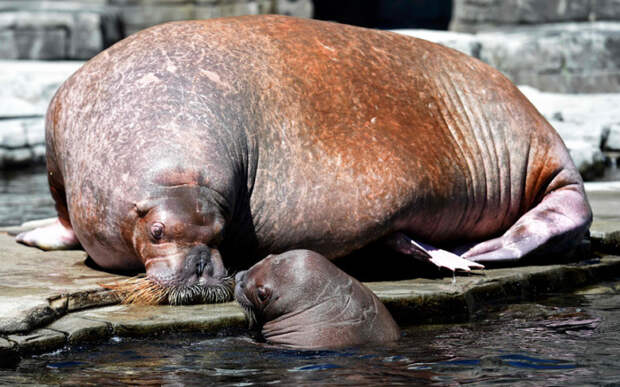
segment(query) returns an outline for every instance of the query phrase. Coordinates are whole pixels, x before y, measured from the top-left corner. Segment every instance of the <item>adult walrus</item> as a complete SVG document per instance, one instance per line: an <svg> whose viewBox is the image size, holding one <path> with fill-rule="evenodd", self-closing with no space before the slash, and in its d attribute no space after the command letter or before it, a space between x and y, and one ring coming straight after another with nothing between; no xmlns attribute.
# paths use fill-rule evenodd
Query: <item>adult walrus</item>
<svg viewBox="0 0 620 387"><path fill-rule="evenodd" d="M50 103L46 123L49 182L59 215L58 223L17 237L20 242L46 248L62 248L79 242L97 264L110 269L145 269L151 283L175 291L167 296L171 304L230 299L231 291L205 293L205 289L232 289L225 267L248 267L265 255L299 248L312 249L332 260L382 238L399 251L455 270L482 267L475 262L516 260L529 253L568 250L581 240L592 219L580 177L557 133L509 80L484 63L441 45L392 33L318 21L278 16L243 17L169 23L134 34L93 58L65 82ZM475 244L462 258L447 251L465 244Z"/></svg>
<svg viewBox="0 0 620 387"><path fill-rule="evenodd" d="M279 255L270 255L254 265L247 271L240 272L236 275L235 298L243 308L252 328L259 329L263 339L269 343L297 348L312 349L346 347L371 343L383 343L395 341L400 337L400 330L388 311L374 293L364 285L341 270L321 255L308 250L292 250Z"/></svg>

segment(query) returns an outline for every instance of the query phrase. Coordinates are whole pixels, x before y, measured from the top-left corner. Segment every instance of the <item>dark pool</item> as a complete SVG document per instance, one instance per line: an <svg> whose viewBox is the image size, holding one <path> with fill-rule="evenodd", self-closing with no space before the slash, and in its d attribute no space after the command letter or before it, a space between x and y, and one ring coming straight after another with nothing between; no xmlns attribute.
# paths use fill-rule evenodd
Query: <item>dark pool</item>
<svg viewBox="0 0 620 387"><path fill-rule="evenodd" d="M26 169L18 169L14 171L8 170L0 170L0 226L7 226L18 225L26 221L52 217L57 215L54 207L54 203L49 192L45 167L34 167Z"/></svg>
<svg viewBox="0 0 620 387"><path fill-rule="evenodd" d="M246 336L226 337L209 337L198 335L176 335L146 339L129 339L113 338L106 342L68 348L55 352L24 359L15 368L0 370L0 384L40 384L111 385L118 384L179 385L212 384L238 386L279 384L286 385L396 385L432 384L437 385L616 385L620 382L620 281L599 288L591 294L557 295L536 303L518 304L489 311L481 318L467 324L408 327L404 329L401 341L392 346L369 347L330 351L292 351L257 345Z"/></svg>

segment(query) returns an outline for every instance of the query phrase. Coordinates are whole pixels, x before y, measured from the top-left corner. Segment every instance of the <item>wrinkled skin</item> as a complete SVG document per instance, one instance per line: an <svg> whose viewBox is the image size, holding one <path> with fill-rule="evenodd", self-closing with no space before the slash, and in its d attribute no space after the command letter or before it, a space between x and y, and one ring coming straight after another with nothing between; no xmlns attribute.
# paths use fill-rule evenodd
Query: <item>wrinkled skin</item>
<svg viewBox="0 0 620 387"><path fill-rule="evenodd" d="M342 271L320 254L307 250L292 250L279 255L270 255L247 270L236 274L235 298L244 309L252 327L259 329L264 339L269 343L288 347L308 349L337 348L373 343L383 343L395 341L400 337L399 328L386 308L370 289Z"/></svg>
<svg viewBox="0 0 620 387"><path fill-rule="evenodd" d="M478 262L518 260L527 254L568 251L580 242L592 219L581 179L557 133L508 79L482 62L445 47L406 36L331 23L278 16L251 16L164 24L137 33L96 56L63 84L51 103L47 115L47 154L50 188L60 216L56 224L17 237L19 241L44 248L63 248L79 242L99 265L112 269L141 269L165 287L197 281L218 285L228 268L246 268L266 255L298 248L312 249L333 260L380 239L397 251L455 270L483 267Z"/></svg>

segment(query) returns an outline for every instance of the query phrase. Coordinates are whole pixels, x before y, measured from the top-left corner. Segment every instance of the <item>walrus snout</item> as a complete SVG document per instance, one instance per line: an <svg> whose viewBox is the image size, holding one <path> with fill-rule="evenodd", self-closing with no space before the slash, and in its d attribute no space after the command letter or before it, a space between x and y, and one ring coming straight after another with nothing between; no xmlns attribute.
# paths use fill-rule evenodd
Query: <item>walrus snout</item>
<svg viewBox="0 0 620 387"><path fill-rule="evenodd" d="M190 250L186 256L184 265L183 266L183 272L179 275L186 281L196 281L202 284L207 285L214 280L216 280L227 276L227 271L224 266L223 262L218 253L214 250L205 245L197 245Z"/></svg>

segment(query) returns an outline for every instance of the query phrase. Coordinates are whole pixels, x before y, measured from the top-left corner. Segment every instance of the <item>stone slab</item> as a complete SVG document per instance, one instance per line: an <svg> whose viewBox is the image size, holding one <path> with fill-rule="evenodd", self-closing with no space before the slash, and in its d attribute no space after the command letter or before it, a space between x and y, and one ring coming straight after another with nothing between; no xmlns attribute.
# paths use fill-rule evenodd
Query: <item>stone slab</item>
<svg viewBox="0 0 620 387"><path fill-rule="evenodd" d="M65 335L63 333L48 329L37 329L37 330L24 334L9 335L7 339L15 343L19 352L22 353L39 353L48 352L60 348L65 345L66 339Z"/></svg>
<svg viewBox="0 0 620 387"><path fill-rule="evenodd" d="M399 324L446 323L466 320L485 305L496 303L506 303L532 299L539 295L546 293L571 290L607 279L612 279L620 274L620 256L607 256L600 259L572 264L531 266L491 269L475 272L471 275L458 275L453 278L433 279L418 279L394 282L366 283L384 303Z"/></svg>
<svg viewBox="0 0 620 387"><path fill-rule="evenodd" d="M470 275L458 275L453 278L433 279L416 279L407 281L366 283L379 297L391 312L399 324L443 323L465 321L489 304L504 303L532 299L545 293L571 290L604 280L616 277L620 274L620 256L606 256L592 261L563 265L528 266L477 271ZM66 343L75 344L115 336L146 336L177 332L192 332L233 334L245 329L246 322L240 306L234 302L222 304L183 306L157 306L117 305L73 313L43 328L30 333L6 336L5 350L23 353L46 352L62 347Z"/></svg>
<svg viewBox="0 0 620 387"><path fill-rule="evenodd" d="M312 18L314 8L311 0L275 0L275 13L291 16L307 18Z"/></svg>
<svg viewBox="0 0 620 387"><path fill-rule="evenodd" d="M215 332L221 330L248 327L240 305L234 302L220 304L179 306L152 306L130 305L119 305L73 313L72 316L101 322L108 324L113 335L124 336L142 336L170 332Z"/></svg>
<svg viewBox="0 0 620 387"><path fill-rule="evenodd" d="M472 34L449 31L443 31L419 29L399 29L391 31L393 32L430 41L452 48L474 57L479 57L479 53L481 48L481 42L476 36Z"/></svg>
<svg viewBox="0 0 620 387"><path fill-rule="evenodd" d="M592 247L597 250L614 253L620 252L620 182L591 182L586 184L586 189L593 211L595 215L591 230Z"/></svg>
<svg viewBox="0 0 620 387"><path fill-rule="evenodd" d="M37 326L53 321L60 312L53 309L50 305L46 298L49 293L42 292L41 289L23 288L17 291L13 288L8 288L0 285L0 291L2 295L0 297L0 332L4 333L11 332L23 332L28 331Z"/></svg>
<svg viewBox="0 0 620 387"><path fill-rule="evenodd" d="M74 315L68 315L47 326L47 329L57 331L66 335L67 341L70 344L77 344L89 341L101 340L107 338L110 334L111 329L107 323L103 322L90 320L78 317Z"/></svg>
<svg viewBox="0 0 620 387"><path fill-rule="evenodd" d="M68 61L52 62L1 60L0 65L0 111L0 118L24 118L43 117L46 113L49 102L60 85L85 62L78 61Z"/></svg>
<svg viewBox="0 0 620 387"><path fill-rule="evenodd" d="M589 23L566 23L535 25L522 27L498 28L492 31L473 34L418 30L394 30L396 32L429 40L455 48L479 59L498 69L510 78L515 84L526 85L545 91L567 93L597 93L604 92L612 93L620 91L620 26L620 22L591 22Z"/></svg>
<svg viewBox="0 0 620 387"><path fill-rule="evenodd" d="M99 283L118 280L122 277L95 270L85 264L86 252L78 250L45 252L16 243L13 236L0 232L0 261L4 264L0 265L0 332L28 331L64 314L71 310L77 310L92 306L116 302L109 292L100 287Z"/></svg>
<svg viewBox="0 0 620 387"><path fill-rule="evenodd" d="M590 20L620 20L620 0L454 0L452 17L450 29L461 31L476 31L496 28L502 26L511 26L529 24L552 23L576 21L583 22Z"/></svg>
<svg viewBox="0 0 620 387"><path fill-rule="evenodd" d="M620 152L620 120L616 123L612 123L604 128L603 131L601 143L601 150L609 152Z"/></svg>

